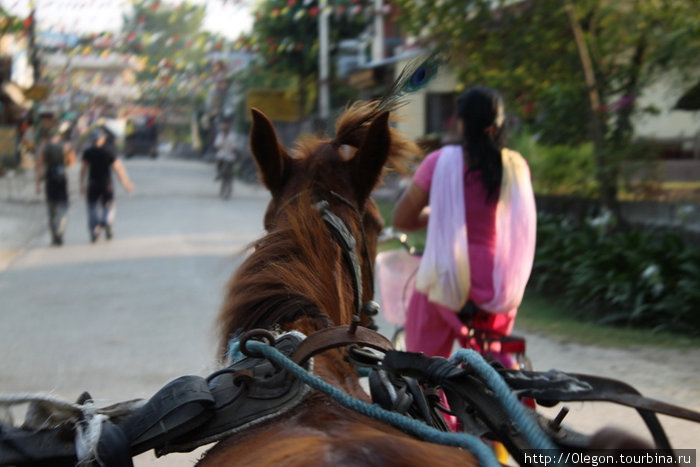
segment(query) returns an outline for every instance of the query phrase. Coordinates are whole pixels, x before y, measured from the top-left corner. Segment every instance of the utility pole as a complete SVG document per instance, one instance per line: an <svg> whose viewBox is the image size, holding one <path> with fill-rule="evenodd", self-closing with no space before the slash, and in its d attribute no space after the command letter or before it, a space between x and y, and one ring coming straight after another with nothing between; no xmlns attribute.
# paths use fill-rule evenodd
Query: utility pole
<svg viewBox="0 0 700 467"><path fill-rule="evenodd" d="M319 0L319 70L319 115L322 120L327 120L330 115L329 69L329 14L327 6L329 0Z"/></svg>
<svg viewBox="0 0 700 467"><path fill-rule="evenodd" d="M374 8L375 12L374 17L374 34L372 46L372 62L382 61L385 57L384 46L384 31L383 6L383 0L374 0Z"/></svg>
<svg viewBox="0 0 700 467"><path fill-rule="evenodd" d="M33 1L31 7L30 14L28 18L29 22L28 33L28 44L30 55L30 61L33 72L33 85L37 85L40 78L40 63L38 55L38 49L36 43L36 7Z"/></svg>

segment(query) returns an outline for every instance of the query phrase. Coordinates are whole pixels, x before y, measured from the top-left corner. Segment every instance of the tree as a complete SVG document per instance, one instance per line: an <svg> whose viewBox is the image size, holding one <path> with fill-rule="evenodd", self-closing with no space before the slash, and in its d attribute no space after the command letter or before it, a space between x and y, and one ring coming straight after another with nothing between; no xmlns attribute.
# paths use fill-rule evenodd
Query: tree
<svg viewBox="0 0 700 467"><path fill-rule="evenodd" d="M650 110L638 108L637 99L644 87L669 70L676 70L680 81L688 82L690 69L696 72L700 66L700 13L695 0L578 0L574 6L559 0L529 0L517 2L478 0L443 0L439 3L398 0L406 30L432 45L450 50L459 79L465 84L486 83L502 90L520 114L531 120L537 116L549 125L550 137L557 134L556 128L551 128L557 115L569 117L555 120L564 135L576 135L576 128L589 128L588 132L578 132L594 141L598 186L602 206L619 214L617 202L617 181L620 171L621 159L632 138L631 118L637 112ZM574 35L577 31L581 34L578 43ZM584 72L589 72L588 82Z"/></svg>
<svg viewBox="0 0 700 467"><path fill-rule="evenodd" d="M29 22L32 19L21 19L9 13L4 7L0 5L0 38L6 34L14 34L19 32L26 31L29 27Z"/></svg>
<svg viewBox="0 0 700 467"><path fill-rule="evenodd" d="M143 100L150 103L175 102L183 100L190 101L198 96L195 90L198 79L211 64L207 58L207 53L223 46L224 41L201 29L206 13L206 6L186 2L176 5L167 4L157 0L134 0L132 12L124 17L123 34L125 51L140 56L141 69L137 76L144 90ZM203 92L201 87L197 88Z"/></svg>
<svg viewBox="0 0 700 467"><path fill-rule="evenodd" d="M318 27L319 5L318 0L264 0L259 3L254 11L254 21L252 31L239 42L240 46L249 48L257 53L262 61L267 82L294 83L298 89L302 107L301 114L306 116L315 101L318 78ZM367 24L370 10L356 0L329 0L328 5L330 16L330 44L337 44L341 39L357 37Z"/></svg>

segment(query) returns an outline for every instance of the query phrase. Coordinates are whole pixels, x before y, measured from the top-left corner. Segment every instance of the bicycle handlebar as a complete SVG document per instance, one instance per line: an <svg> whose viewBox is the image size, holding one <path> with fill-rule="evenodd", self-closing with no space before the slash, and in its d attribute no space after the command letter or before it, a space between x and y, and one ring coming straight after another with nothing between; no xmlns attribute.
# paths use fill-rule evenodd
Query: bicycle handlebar
<svg viewBox="0 0 700 467"><path fill-rule="evenodd" d="M423 254L422 250L419 250L414 246L409 243L407 234L402 232L398 232L394 231L392 227L388 227L383 229L378 238L378 243L381 244L387 243L393 240L398 241L402 246L409 254L419 256Z"/></svg>

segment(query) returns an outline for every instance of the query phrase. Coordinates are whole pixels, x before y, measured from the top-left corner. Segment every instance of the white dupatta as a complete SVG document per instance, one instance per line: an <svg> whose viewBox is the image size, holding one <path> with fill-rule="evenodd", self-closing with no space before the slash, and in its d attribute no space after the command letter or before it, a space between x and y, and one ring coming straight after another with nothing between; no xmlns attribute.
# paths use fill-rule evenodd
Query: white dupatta
<svg viewBox="0 0 700 467"><path fill-rule="evenodd" d="M458 312L468 300L471 284L471 274L469 262L467 226L464 202L463 154L461 146L446 146L442 150L435 168L430 191L430 211L426 248L417 274L416 289L428 296L428 300ZM493 275L494 296L489 302L476 305L485 310L494 313L507 313L520 304L533 265L536 234L536 211L529 170L525 161L519 153L506 149L502 150L503 174L496 214L496 245Z"/></svg>

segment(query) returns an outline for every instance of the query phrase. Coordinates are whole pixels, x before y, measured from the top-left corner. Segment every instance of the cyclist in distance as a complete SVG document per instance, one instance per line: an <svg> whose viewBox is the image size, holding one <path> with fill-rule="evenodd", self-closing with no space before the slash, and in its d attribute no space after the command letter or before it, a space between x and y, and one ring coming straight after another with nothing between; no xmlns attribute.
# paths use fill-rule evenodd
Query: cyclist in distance
<svg viewBox="0 0 700 467"><path fill-rule="evenodd" d="M460 145L448 145L428 155L418 168L410 185L402 195L394 210L393 227L399 230L412 231L427 227L426 247L418 271L415 288L408 305L405 327L406 347L408 351L423 352L427 355L449 357L456 339L462 347L467 347L468 325L475 330L494 331L501 335L510 334L533 265L536 231L536 209L528 165L520 154L504 147L505 135L505 111L502 97L495 89L474 86L457 99L457 124L462 140Z"/></svg>

